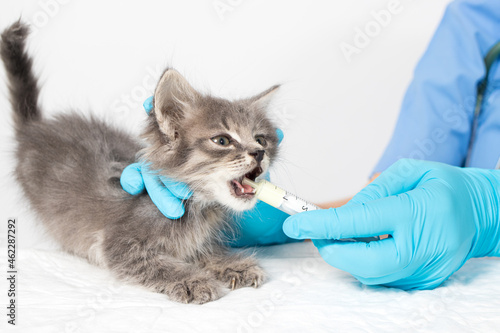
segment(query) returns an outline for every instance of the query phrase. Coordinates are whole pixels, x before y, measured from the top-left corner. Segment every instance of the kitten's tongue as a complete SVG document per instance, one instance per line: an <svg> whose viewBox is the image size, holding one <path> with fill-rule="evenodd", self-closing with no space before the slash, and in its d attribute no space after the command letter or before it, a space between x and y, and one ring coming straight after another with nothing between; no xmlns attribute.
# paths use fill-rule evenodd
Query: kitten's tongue
<svg viewBox="0 0 500 333"><path fill-rule="evenodd" d="M244 190L244 193L254 193L255 189L254 191L254 188L249 185L241 184Z"/></svg>
<svg viewBox="0 0 500 333"><path fill-rule="evenodd" d="M236 180L232 180L232 184L233 184L235 188L235 192L237 195L248 194L252 194L256 191L249 185L244 185L239 182Z"/></svg>

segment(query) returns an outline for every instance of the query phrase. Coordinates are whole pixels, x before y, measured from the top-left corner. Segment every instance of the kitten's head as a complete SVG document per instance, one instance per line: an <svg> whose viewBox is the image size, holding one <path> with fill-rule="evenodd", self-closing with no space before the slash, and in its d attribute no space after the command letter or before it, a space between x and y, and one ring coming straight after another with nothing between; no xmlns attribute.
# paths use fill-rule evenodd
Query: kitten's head
<svg viewBox="0 0 500 333"><path fill-rule="evenodd" d="M162 76L155 91L154 98L154 107L149 116L149 124L144 135L150 145L145 150L145 158L151 162L153 168L174 179L187 183L194 193L193 199L209 203L216 202L234 210L240 211L252 208L256 202L255 196L251 193L251 189L241 184L244 176L253 179L266 172L277 153L278 139L275 128L265 113L271 96L279 86L275 86L252 98L234 101L230 101L200 94L175 70L167 69Z"/></svg>

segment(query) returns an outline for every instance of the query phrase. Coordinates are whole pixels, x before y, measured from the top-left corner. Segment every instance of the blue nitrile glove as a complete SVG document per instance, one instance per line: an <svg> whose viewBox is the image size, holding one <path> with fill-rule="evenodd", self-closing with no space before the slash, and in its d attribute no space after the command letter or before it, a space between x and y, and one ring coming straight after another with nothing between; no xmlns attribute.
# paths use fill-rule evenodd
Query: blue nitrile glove
<svg viewBox="0 0 500 333"><path fill-rule="evenodd" d="M290 215L287 214L261 201L258 201L254 208L240 215L236 215L233 217L239 228L235 238L229 241L229 245L233 247L239 247L259 245L263 245L280 244L290 242L295 242L298 241L285 235L282 227L284 222Z"/></svg>
<svg viewBox="0 0 500 333"><path fill-rule="evenodd" d="M284 224L284 231L290 237L301 239L311 238L325 261L331 265L350 273L362 283L370 285L378 284L405 289L429 289L437 287L464 264L470 257L500 256L500 171L470 168L460 168L440 163L405 159L397 162L359 193L346 205L340 208L300 213L287 219ZM368 243L358 242L340 242L336 239L369 237L388 234L393 237Z"/></svg>
<svg viewBox="0 0 500 333"><path fill-rule="evenodd" d="M150 170L147 164L143 162L131 164L124 169L121 176L120 181L122 188L131 195L137 195L146 190L154 204L158 207L162 214L171 219L177 219L184 215L185 210L182 201L189 198L192 194L188 187L183 183L174 181L166 177L159 175L155 172Z"/></svg>
<svg viewBox="0 0 500 333"><path fill-rule="evenodd" d="M162 213L166 216L172 219L180 218L184 213L184 207L181 200L189 198L191 193L185 184L170 180L152 171L143 163L135 163L126 167L123 172L120 179L122 188L130 194L135 195L141 193L146 189L152 200ZM282 226L283 221L289 216L275 208L259 201L254 209L234 216L235 221L240 227L235 239L230 241L231 246L265 245L269 244L282 243L295 240L289 238L283 233ZM149 97L143 104L145 111L149 114L153 107L153 97ZM276 130L280 144L283 139L283 132L279 129Z"/></svg>

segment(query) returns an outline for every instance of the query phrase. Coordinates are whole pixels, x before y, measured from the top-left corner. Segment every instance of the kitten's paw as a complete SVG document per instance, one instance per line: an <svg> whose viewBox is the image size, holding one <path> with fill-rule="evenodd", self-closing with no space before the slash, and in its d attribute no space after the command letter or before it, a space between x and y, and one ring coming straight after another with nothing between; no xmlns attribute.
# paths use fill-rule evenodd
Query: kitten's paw
<svg viewBox="0 0 500 333"><path fill-rule="evenodd" d="M232 290L243 287L252 287L257 288L261 286L265 279L265 273L261 267L255 264L249 266L244 264L242 265L237 265L227 268L219 275L219 279L227 285Z"/></svg>
<svg viewBox="0 0 500 333"><path fill-rule="evenodd" d="M172 285L167 292L168 295L171 300L183 303L203 304L212 301L216 300L223 296L223 286L219 281L209 277L203 277L199 278L189 278L185 280L174 283Z"/></svg>

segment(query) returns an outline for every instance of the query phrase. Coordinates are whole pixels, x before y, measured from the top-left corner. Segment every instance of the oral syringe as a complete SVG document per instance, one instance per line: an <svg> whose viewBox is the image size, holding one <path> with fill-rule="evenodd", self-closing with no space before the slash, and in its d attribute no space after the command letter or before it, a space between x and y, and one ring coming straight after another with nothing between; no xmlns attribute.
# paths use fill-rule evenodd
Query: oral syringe
<svg viewBox="0 0 500 333"><path fill-rule="evenodd" d="M242 184L250 186L255 190L255 196L260 200L290 215L302 212L320 209L319 207L302 199L295 195L265 180L260 180L259 182L255 182L247 178L243 178Z"/></svg>
<svg viewBox="0 0 500 333"><path fill-rule="evenodd" d="M245 177L242 182L242 184L253 188L256 198L290 215L292 215L303 212L322 209L320 207L308 202L293 194L265 180L261 180L257 182L251 180ZM379 240L379 235L374 237L369 237L341 239L338 241L364 242L366 243Z"/></svg>

